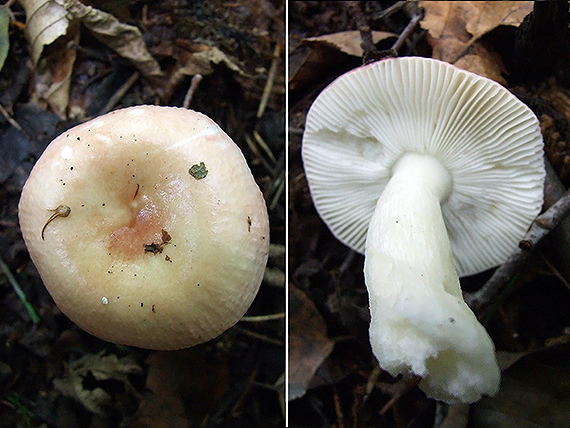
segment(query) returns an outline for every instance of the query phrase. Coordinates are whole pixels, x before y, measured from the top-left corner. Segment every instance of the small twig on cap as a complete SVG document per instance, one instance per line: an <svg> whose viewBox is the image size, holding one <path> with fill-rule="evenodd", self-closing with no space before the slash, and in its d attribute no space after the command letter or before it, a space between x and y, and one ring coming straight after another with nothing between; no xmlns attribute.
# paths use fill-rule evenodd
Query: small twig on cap
<svg viewBox="0 0 570 428"><path fill-rule="evenodd" d="M9 268L0 256L0 267L3 271L8 281L12 286L14 291L26 309L31 319L34 324L38 324L40 320L39 316L31 304L28 300L23 290L22 290L14 276L12 274Z"/></svg>
<svg viewBox="0 0 570 428"><path fill-rule="evenodd" d="M541 239L545 237L570 211L570 189L555 203L545 212L537 217L519 244L519 246L497 270L481 289L473 293L465 293L465 299L468 304L478 312L483 313L494 299L501 291L504 286L521 266L524 261L528 259L531 254L533 249Z"/></svg>
<svg viewBox="0 0 570 428"><path fill-rule="evenodd" d="M188 109L190 105L194 95L200 83L203 79L203 77L201 74L197 74L192 77L190 85L183 102L183 108Z"/></svg>
<svg viewBox="0 0 570 428"><path fill-rule="evenodd" d="M59 205L56 209L52 210L50 210L54 213L48 218L41 230L41 237L43 241L44 239L44 232L48 224L58 217L68 217L71 211L71 207L64 205Z"/></svg>

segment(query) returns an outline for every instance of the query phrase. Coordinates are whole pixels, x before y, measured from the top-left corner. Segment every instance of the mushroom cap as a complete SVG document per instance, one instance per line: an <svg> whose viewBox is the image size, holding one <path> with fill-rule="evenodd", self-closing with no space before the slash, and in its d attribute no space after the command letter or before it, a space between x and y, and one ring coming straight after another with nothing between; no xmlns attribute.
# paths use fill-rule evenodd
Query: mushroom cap
<svg viewBox="0 0 570 428"><path fill-rule="evenodd" d="M499 264L513 251L542 206L544 176L543 143L537 119L531 110L506 89L497 83L438 60L416 57L406 57L386 60L361 67L342 75L321 92L309 110L302 145L303 162L311 194L318 213L336 237L352 249L364 254L368 224L378 199L391 176L393 167L404 153L430 154L452 175L452 193L441 205L459 276L474 274Z"/></svg>
<svg viewBox="0 0 570 428"><path fill-rule="evenodd" d="M31 257L46 287L62 312L87 332L111 342L153 349L180 349L198 344L217 336L237 322L250 306L262 281L269 249L269 224L265 202L240 150L218 125L203 114L181 108L150 106L138 106L115 111L70 129L52 141L34 167L23 189L19 205L20 227ZM69 206L71 211L68 217L57 217L45 223L59 205Z"/></svg>

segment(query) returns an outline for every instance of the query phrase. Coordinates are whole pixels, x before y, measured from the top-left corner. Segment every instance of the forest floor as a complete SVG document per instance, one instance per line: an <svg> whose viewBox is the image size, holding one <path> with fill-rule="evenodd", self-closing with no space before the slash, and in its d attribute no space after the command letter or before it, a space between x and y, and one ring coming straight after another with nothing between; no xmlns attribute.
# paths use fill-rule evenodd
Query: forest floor
<svg viewBox="0 0 570 428"><path fill-rule="evenodd" d="M376 51L389 51L400 35L405 35L398 56L418 56L438 58L497 81L509 89L532 109L540 120L547 155L554 168L548 174L545 209L560 197L568 186L570 102L568 32L568 5L559 1L560 13L553 16L555 4L540 9L533 20L522 21L534 8L531 2L292 2L289 13L289 277L289 409L290 425L296 427L460 427L565 426L569 425L568 399L562 397L570 379L569 351L570 299L568 249L569 229L567 219L538 246L527 261L518 267L513 278L495 299L484 321L497 349L503 374L501 389L495 398L486 398L472 406L457 405L448 407L426 397L413 379L392 377L379 368L370 348L368 298L363 275L364 257L345 246L334 237L315 211L303 169L301 147L307 111L318 94L338 76L362 64L361 29L367 26L372 32ZM466 298L483 286L492 275L493 270L460 280ZM421 22L405 32L419 5L423 10ZM548 37L539 42L535 37L538 27ZM330 165L342 175L345 165Z"/></svg>
<svg viewBox="0 0 570 428"><path fill-rule="evenodd" d="M34 26L26 25L25 2L9 2L9 7L0 7L0 20L10 23L0 29L0 51L8 53L0 73L0 204L0 278L2 309L0 320L0 427L129 427L133 428L245 426L280 427L284 424L285 358L285 138L284 126L285 40L284 3L266 0L181 2L174 0L155 2L128 1L112 2L90 1L99 18L109 18L107 28L46 7L34 14ZM158 352L107 343L82 331L57 309L30 259L18 227L18 203L21 189L36 159L53 138L72 126L113 109L142 104L183 106L186 98L190 108L210 116L240 146L267 201L270 218L271 250L268 271L257 297L246 315L251 316L212 341L182 351ZM133 25L139 28L149 52L137 50L131 37ZM192 86L192 75L201 74L204 80ZM269 320L255 321L257 315L273 315ZM61 29L61 20L69 20L67 27ZM49 42L42 37L55 34ZM21 288L21 298L14 290Z"/></svg>

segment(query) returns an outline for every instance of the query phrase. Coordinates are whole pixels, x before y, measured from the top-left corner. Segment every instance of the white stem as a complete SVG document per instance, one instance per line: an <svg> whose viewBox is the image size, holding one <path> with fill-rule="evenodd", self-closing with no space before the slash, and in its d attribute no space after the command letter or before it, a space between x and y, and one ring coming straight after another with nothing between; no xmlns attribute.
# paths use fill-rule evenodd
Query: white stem
<svg viewBox="0 0 570 428"><path fill-rule="evenodd" d="M394 375L410 372L422 378L420 386L428 396L448 402L474 402L481 398L482 394L494 394L498 388L500 373L495 357L493 344L487 333L463 300L458 277L453 262L453 257L441 210L441 203L446 200L452 189L451 176L439 162L428 155L405 154L395 166L392 177L378 201L369 226L366 246L364 274L369 293L371 315L370 338L373 350L382 368Z"/></svg>

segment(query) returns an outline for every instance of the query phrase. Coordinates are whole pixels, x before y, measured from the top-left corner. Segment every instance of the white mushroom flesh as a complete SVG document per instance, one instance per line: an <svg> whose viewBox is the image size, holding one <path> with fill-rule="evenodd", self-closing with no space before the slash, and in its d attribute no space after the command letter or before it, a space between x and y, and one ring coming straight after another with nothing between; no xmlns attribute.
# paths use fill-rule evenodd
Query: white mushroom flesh
<svg viewBox="0 0 570 428"><path fill-rule="evenodd" d="M411 57L385 60L356 69L338 78L318 96L308 113L302 149L305 172L316 209L333 234L346 245L365 255L365 279L369 291L372 320L370 331L372 346L381 366L392 374L411 373L421 377L420 387L431 397L449 402L474 402L484 394L496 393L499 381L499 370L490 338L462 299L458 277L477 273L499 264L513 251L542 206L544 177L543 144L538 121L530 109L497 83L437 60Z"/></svg>
<svg viewBox="0 0 570 428"><path fill-rule="evenodd" d="M492 395L497 391L500 377L492 341L463 299L441 210L441 203L446 200L452 189L451 175L430 155L405 154L395 165L392 176L378 201L369 225L366 245L364 274L369 294L371 315L370 338L373 351L382 368L394 375L408 372L421 377L420 385L428 395L448 402L465 401L477 401L484 394Z"/></svg>
<svg viewBox="0 0 570 428"><path fill-rule="evenodd" d="M112 342L154 349L180 349L206 341L222 333L241 318L255 297L262 280L269 249L269 222L264 199L239 148L216 123L204 115L190 110L153 106L138 106L113 112L68 130L51 143L36 164L23 190L19 206L21 230L32 259L50 293L61 310L80 327L96 336ZM62 204L71 208L70 216L53 218L46 226L46 219Z"/></svg>

